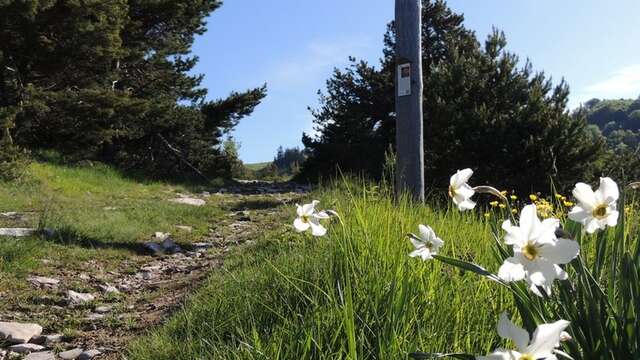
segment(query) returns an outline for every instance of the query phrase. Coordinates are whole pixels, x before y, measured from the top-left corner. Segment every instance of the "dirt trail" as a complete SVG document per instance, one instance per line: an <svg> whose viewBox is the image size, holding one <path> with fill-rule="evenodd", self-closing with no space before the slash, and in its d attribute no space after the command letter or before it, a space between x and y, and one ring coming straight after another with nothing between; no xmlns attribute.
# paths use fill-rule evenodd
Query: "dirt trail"
<svg viewBox="0 0 640 360"><path fill-rule="evenodd" d="M57 267L53 277L60 282L52 285L45 279L31 279L33 287L40 288L32 304L19 305L0 315L2 321L21 321L35 314L51 320L45 328L74 328L73 334L64 338L62 342L46 347L57 352L77 348L86 350L95 349L100 351L99 359L119 359L128 342L166 320L183 302L186 297L198 288L210 270L223 265L226 253L233 247L253 242L265 231L282 225L283 212L291 209L282 208L295 202L309 189L291 184L273 184L261 182L244 182L239 185L220 189L214 193L187 194L191 197L217 203L228 212L222 219L212 219L208 235L192 244L179 244L181 251L171 254L140 255L135 253L119 263L116 269L105 270L99 258L86 261L82 268ZM77 284L80 280L89 293L97 294L98 300L73 304L69 302L68 284Z"/></svg>

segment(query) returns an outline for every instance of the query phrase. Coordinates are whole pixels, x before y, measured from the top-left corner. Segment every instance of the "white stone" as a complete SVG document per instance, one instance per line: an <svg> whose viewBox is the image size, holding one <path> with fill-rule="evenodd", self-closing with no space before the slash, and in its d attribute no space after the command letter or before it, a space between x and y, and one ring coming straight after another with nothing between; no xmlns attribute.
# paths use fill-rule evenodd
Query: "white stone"
<svg viewBox="0 0 640 360"><path fill-rule="evenodd" d="M55 360L55 356L53 352L51 351L46 351L42 352L34 352L26 356L23 360Z"/></svg>
<svg viewBox="0 0 640 360"><path fill-rule="evenodd" d="M24 237L31 236L35 234L37 230L33 228L0 228L0 236L20 237Z"/></svg>
<svg viewBox="0 0 640 360"><path fill-rule="evenodd" d="M59 357L64 360L74 360L78 358L83 352L83 349L79 348L75 348L58 354Z"/></svg>
<svg viewBox="0 0 640 360"><path fill-rule="evenodd" d="M116 287L109 284L105 284L103 285L99 285L100 289L106 293L109 294L117 294L121 292Z"/></svg>
<svg viewBox="0 0 640 360"><path fill-rule="evenodd" d="M17 344L22 343L26 343L32 338L41 334L43 329L40 325L29 323L3 322L0 322L0 338L5 340L11 343Z"/></svg>
<svg viewBox="0 0 640 360"><path fill-rule="evenodd" d="M202 199L186 197L182 197L180 198L170 199L169 201L176 203L195 206L202 206L206 205L206 201Z"/></svg>
<svg viewBox="0 0 640 360"><path fill-rule="evenodd" d="M53 287L57 286L60 282L60 280L52 278L37 276L32 276L26 279L33 284L37 286L39 285L42 286Z"/></svg>
<svg viewBox="0 0 640 360"><path fill-rule="evenodd" d="M91 321L96 321L101 320L106 316L103 314L95 313L91 313L85 317L86 320Z"/></svg>
<svg viewBox="0 0 640 360"><path fill-rule="evenodd" d="M188 232L190 232L189 233L193 231L193 227L192 226L180 225L175 225L176 228L183 231Z"/></svg>
<svg viewBox="0 0 640 360"><path fill-rule="evenodd" d="M100 306L96 307L94 311L99 314L102 314L107 313L112 311L112 306L102 305L104 306Z"/></svg>
<svg viewBox="0 0 640 360"><path fill-rule="evenodd" d="M23 344L19 344L13 345L9 347L9 350L16 353L24 354L28 353L35 352L45 349L45 347L37 344L29 343L25 343Z"/></svg>
<svg viewBox="0 0 640 360"><path fill-rule="evenodd" d="M69 290L67 294L68 298L71 303L72 304L76 305L88 302L95 300L95 296L89 293L82 293L76 292L72 290Z"/></svg>

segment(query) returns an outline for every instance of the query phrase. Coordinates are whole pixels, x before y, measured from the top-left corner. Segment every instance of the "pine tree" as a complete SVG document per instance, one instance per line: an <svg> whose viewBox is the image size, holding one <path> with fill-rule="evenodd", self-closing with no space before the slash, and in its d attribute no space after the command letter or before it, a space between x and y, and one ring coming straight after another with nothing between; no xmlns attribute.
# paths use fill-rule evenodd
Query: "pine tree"
<svg viewBox="0 0 640 360"><path fill-rule="evenodd" d="M452 173L461 168L470 167L476 170L475 181L520 191L547 190L549 177L561 188L590 176L594 170L593 165L603 153L603 141L590 139L585 118L572 118L566 108L569 90L564 81L555 86L541 73L535 73L529 61L519 68L517 56L506 51L506 40L503 33L494 30L482 47L476 39L474 33L464 28L462 15L453 14L444 2L423 0L423 29L424 97L425 175L431 185L444 186ZM318 137L302 136L309 158L302 168L302 178L331 174L336 164L344 171L362 172L374 177L381 177L385 151L395 142L394 87L394 33L392 23L385 37L384 55L379 68L351 58L352 65L344 70L336 70L327 83L327 89L320 97L321 107L313 111Z"/></svg>
<svg viewBox="0 0 640 360"><path fill-rule="evenodd" d="M52 0L44 1L26 0L17 2L0 2L0 87L2 91L2 107L19 107L12 136L18 144L31 148L48 148L56 150L69 160L96 159L113 163L124 169L158 177L229 176L232 161L225 156L221 143L222 134L230 132L240 119L250 114L266 94L265 86L243 92L232 92L228 98L205 102L206 90L200 87L202 76L190 74L198 59L189 53L195 36L205 31L205 18L222 4L218 1L196 0L169 1L123 0Z"/></svg>

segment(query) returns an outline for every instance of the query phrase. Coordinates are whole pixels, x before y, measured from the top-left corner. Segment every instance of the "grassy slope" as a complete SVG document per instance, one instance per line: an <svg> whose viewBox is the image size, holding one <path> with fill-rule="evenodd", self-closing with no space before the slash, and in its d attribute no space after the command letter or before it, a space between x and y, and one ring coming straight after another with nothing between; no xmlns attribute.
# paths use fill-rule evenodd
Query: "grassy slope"
<svg viewBox="0 0 640 360"><path fill-rule="evenodd" d="M344 226L334 222L327 238L315 238L290 231L266 235L254 247L234 254L223 269L214 271L207 285L168 324L131 346L130 359L271 359L406 358L411 351L465 351L488 352L496 344L495 323L500 312L513 309L505 291L470 274L465 274L436 262L425 263L408 257L412 245L402 235L414 231L418 223L430 224L446 242L443 253L481 263L491 263L491 239L485 223L472 215L450 210L436 212L427 207L411 206L405 202L396 205L386 196L377 195L373 189L348 190L343 188L317 194L324 206L336 209L342 216Z"/></svg>
<svg viewBox="0 0 640 360"><path fill-rule="evenodd" d="M255 171L261 170L271 164L273 162L261 162L263 163L258 163L244 164L244 166L250 170Z"/></svg>
<svg viewBox="0 0 640 360"><path fill-rule="evenodd" d="M159 231L174 233L179 241L186 242L197 239L207 232L211 219L222 216L222 210L215 204L199 207L176 205L165 200L189 189L183 187L160 183L140 183L123 177L113 169L100 165L89 168L81 168L39 163L34 163L29 170L30 174L25 181L17 184L0 184L0 212L16 211L21 212L33 212L27 221L19 223L0 218L0 226L41 226L54 229L56 233L53 237L45 239L38 236L18 239L0 238L0 286L2 298L0 310L28 305L36 297L24 278L30 273L41 275L54 275L62 268L86 268L88 261L98 260L107 270L139 252L141 243L149 239L154 232ZM174 226L179 224L194 226L193 233L179 233ZM46 327L51 323L45 314L42 318L32 317L27 320L39 322ZM78 280L77 289L83 289L82 280Z"/></svg>

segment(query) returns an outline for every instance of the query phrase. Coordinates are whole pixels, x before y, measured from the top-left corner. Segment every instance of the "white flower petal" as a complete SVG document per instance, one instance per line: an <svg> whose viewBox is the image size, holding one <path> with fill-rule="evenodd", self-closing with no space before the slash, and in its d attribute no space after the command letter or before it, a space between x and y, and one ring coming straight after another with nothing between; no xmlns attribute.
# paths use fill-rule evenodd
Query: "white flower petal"
<svg viewBox="0 0 640 360"><path fill-rule="evenodd" d="M527 331L521 328L516 325L508 318L507 314L503 312L500 317L497 328L499 336L505 339L513 340L519 350L524 350L529 342L529 335Z"/></svg>
<svg viewBox="0 0 640 360"><path fill-rule="evenodd" d="M467 200L460 201L456 203L460 211L470 210L474 208L476 205L476 203L475 202L470 200L471 199L465 199Z"/></svg>
<svg viewBox="0 0 640 360"><path fill-rule="evenodd" d="M313 214L315 210L315 206L317 203L318 202L314 200L313 202L308 204L304 204L302 207L302 214L299 214L300 216L305 215L309 216Z"/></svg>
<svg viewBox="0 0 640 360"><path fill-rule="evenodd" d="M619 197L619 191L618 186L612 179L608 177L603 177L605 178L600 178L600 185L597 191L597 195L604 203L608 204L617 201Z"/></svg>
<svg viewBox="0 0 640 360"><path fill-rule="evenodd" d="M592 234L596 232L596 231L600 229L604 230L606 226L601 225L598 220L594 218L590 218L584 226L587 233Z"/></svg>
<svg viewBox="0 0 640 360"><path fill-rule="evenodd" d="M569 219L582 224L584 225L593 217L592 213L592 209L591 211L587 210L582 207L578 205L573 207L570 211L568 215Z"/></svg>
<svg viewBox="0 0 640 360"><path fill-rule="evenodd" d="M520 228L511 224L510 220L505 220L502 224L502 228L506 233L504 240L505 244L509 245L524 246L524 245L528 239L523 235Z"/></svg>
<svg viewBox="0 0 640 360"><path fill-rule="evenodd" d="M557 239L555 233L560 224L559 220L555 218L549 218L542 221L540 225L534 232L533 236L535 236L535 244L550 244L555 243L556 239Z"/></svg>
<svg viewBox="0 0 640 360"><path fill-rule="evenodd" d="M530 239L535 237L535 233L540 224L540 221L537 215L536 206L532 204L524 206L521 212L519 220L519 226L522 232L526 237Z"/></svg>
<svg viewBox="0 0 640 360"><path fill-rule="evenodd" d="M526 273L524 267L514 256L509 258L505 259L498 272L498 276L503 280L509 282L517 281L525 279Z"/></svg>
<svg viewBox="0 0 640 360"><path fill-rule="evenodd" d="M420 239L424 241L425 242L429 242L434 238L436 237L434 232L432 228L428 226L422 225L424 224L419 224L418 227L419 229Z"/></svg>
<svg viewBox="0 0 640 360"><path fill-rule="evenodd" d="M410 257L419 257L424 261L433 259L432 258L432 253L428 248L424 247L414 251L409 254Z"/></svg>
<svg viewBox="0 0 640 360"><path fill-rule="evenodd" d="M329 219L330 217L330 216L327 212L323 211L321 211L313 214L313 218L314 217L317 219Z"/></svg>
<svg viewBox="0 0 640 360"><path fill-rule="evenodd" d="M537 286L550 286L556 277L556 271L553 263L545 259L539 259L529 263L526 268L528 276L529 281L533 284Z"/></svg>
<svg viewBox="0 0 640 360"><path fill-rule="evenodd" d="M592 189L589 185L580 182L576 184L572 192L575 198L579 201L582 206L586 210L590 212L597 206L596 200L596 196Z"/></svg>
<svg viewBox="0 0 640 360"><path fill-rule="evenodd" d="M554 265L556 273L556 277L560 280L567 280L568 278L568 274L559 266L558 265Z"/></svg>
<svg viewBox="0 0 640 360"><path fill-rule="evenodd" d="M486 356L476 356L476 360L518 360L521 356L522 354L516 351L500 349L498 349L494 352Z"/></svg>
<svg viewBox="0 0 640 360"><path fill-rule="evenodd" d="M533 355L535 359L546 358L553 356L553 350L556 348L560 341L560 337L563 331L567 328L570 323L565 320L560 320L553 323L539 325L532 336L531 344L526 348L528 349L524 352Z"/></svg>
<svg viewBox="0 0 640 360"><path fill-rule="evenodd" d="M578 242L572 240L562 239L558 239L553 245L547 244L539 248L540 256L554 264L567 264L578 256L580 249Z"/></svg>
<svg viewBox="0 0 640 360"><path fill-rule="evenodd" d="M458 188L456 190L456 194L462 196L466 199L468 199L475 195L475 191L469 185L465 183Z"/></svg>
<svg viewBox="0 0 640 360"><path fill-rule="evenodd" d="M311 219L310 224L312 231L312 235L315 236L324 236L328 230L320 224L317 220Z"/></svg>
<svg viewBox="0 0 640 360"><path fill-rule="evenodd" d="M618 221L619 213L617 210L611 210L609 214L606 219L606 224L609 226L614 227L616 226Z"/></svg>
<svg viewBox="0 0 640 360"><path fill-rule="evenodd" d="M294 220L294 224L293 224L295 229L300 232L303 232L309 229L310 228L310 224L308 222L304 222L301 218L297 218Z"/></svg>
<svg viewBox="0 0 640 360"><path fill-rule="evenodd" d="M304 214L303 207L298 204L296 204L297 209L296 212L299 217L303 216Z"/></svg>
<svg viewBox="0 0 640 360"><path fill-rule="evenodd" d="M466 168L468 169L459 170L451 177L450 181L450 185L455 189L456 189L460 188L463 184L467 183L471 176L472 176L473 172L470 168Z"/></svg>

